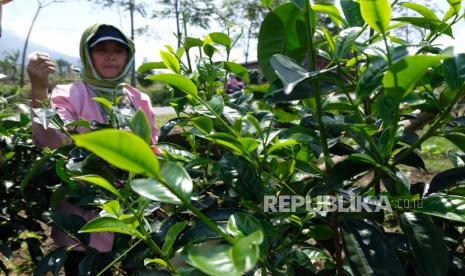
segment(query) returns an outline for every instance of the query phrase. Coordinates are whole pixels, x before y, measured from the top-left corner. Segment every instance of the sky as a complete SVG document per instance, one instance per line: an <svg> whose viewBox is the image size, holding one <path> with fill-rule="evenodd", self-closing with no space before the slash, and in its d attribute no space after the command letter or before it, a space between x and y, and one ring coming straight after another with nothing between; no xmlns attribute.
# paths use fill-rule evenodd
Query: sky
<svg viewBox="0 0 465 276"><path fill-rule="evenodd" d="M85 28L94 23L102 23L113 24L129 34L130 30L129 14L120 16L116 9L104 9L94 4L82 0L65 3L55 3L42 9L34 26L30 39L34 43L52 48L65 54L78 57L79 41L82 32ZM159 52L166 45L176 46L175 31L175 19L146 19L136 16L135 21L136 28L148 24L151 34L144 37L136 37L136 66L140 65L144 61L160 61ZM3 29L13 31L19 36L25 38L38 5L35 0L14 0L3 7L3 16L2 25ZM455 40L443 39L439 41L450 45L454 45L456 52L465 52L465 19L454 28ZM209 30L193 30L190 35L203 38L208 32L222 31L214 22ZM241 61L242 54L240 49L234 49L231 55L233 61ZM447 10L447 0L436 0L440 9ZM255 49L250 55L254 61L256 55Z"/></svg>
<svg viewBox="0 0 465 276"><path fill-rule="evenodd" d="M105 23L117 26L127 34L130 34L130 25L129 12L120 17L116 9L105 8L82 0L65 3L54 3L42 9L33 28L30 39L31 42L49 47L68 55L79 56L79 40L84 29L95 23ZM135 38L136 48L136 66L140 65L144 61L162 61L159 57L159 51L165 49L165 45L169 45L176 49L177 43L174 34L176 30L175 19L145 19L138 15L135 19L135 28L149 24L150 35ZM14 0L3 7L2 29L12 31L17 35L25 38L38 5L36 0ZM193 30L192 35L202 38L210 32L221 31L218 27L212 26L211 30ZM240 59L240 50L232 54L232 59Z"/></svg>

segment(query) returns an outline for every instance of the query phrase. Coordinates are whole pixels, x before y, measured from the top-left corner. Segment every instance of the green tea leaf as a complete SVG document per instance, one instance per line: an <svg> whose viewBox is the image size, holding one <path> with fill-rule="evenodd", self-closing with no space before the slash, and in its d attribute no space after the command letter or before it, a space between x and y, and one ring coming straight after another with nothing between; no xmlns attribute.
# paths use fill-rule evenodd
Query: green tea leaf
<svg viewBox="0 0 465 276"><path fill-rule="evenodd" d="M401 4L403 6L413 10L417 12L423 16L425 18L432 21L440 21L440 19L436 16L434 12L428 8L420 4L412 3L405 2Z"/></svg>
<svg viewBox="0 0 465 276"><path fill-rule="evenodd" d="M465 149L465 134L460 132L450 132L452 133L447 133L444 135L444 139L445 138L451 142L461 150L464 151Z"/></svg>
<svg viewBox="0 0 465 276"><path fill-rule="evenodd" d="M228 221L227 228L228 233L237 238L244 237L258 230L264 231L260 223L257 218L256 218L251 215L244 213L236 213L229 217Z"/></svg>
<svg viewBox="0 0 465 276"><path fill-rule="evenodd" d="M377 112L382 120L383 120L383 124L387 127L396 127L391 125L394 123L395 125L396 121L395 114L398 114L400 99L396 98L395 96L387 95L383 95L376 104L376 108ZM384 148L388 151L383 151L389 153L391 149L392 150L389 146L389 148ZM385 129L385 131L389 136L389 131ZM388 137L388 142L390 139L390 137Z"/></svg>
<svg viewBox="0 0 465 276"><path fill-rule="evenodd" d="M296 145L300 143L299 142L295 140L291 139L285 139L287 140L282 140L278 142L273 144L270 148L267 149L267 154L270 154L277 150L290 146Z"/></svg>
<svg viewBox="0 0 465 276"><path fill-rule="evenodd" d="M121 211L121 207L118 200L112 200L105 202L102 206L101 204L101 208L109 214L113 215L113 216L117 217L119 216Z"/></svg>
<svg viewBox="0 0 465 276"><path fill-rule="evenodd" d="M213 130L213 123L211 119L205 116L200 116L202 117L198 117L191 120L192 124L203 133L207 135L211 134L211 133Z"/></svg>
<svg viewBox="0 0 465 276"><path fill-rule="evenodd" d="M363 26L365 22L361 14L360 5L358 2L351 0L341 0L340 3L342 9L346 20L347 20L349 26L354 27L359 26L357 27L361 27Z"/></svg>
<svg viewBox="0 0 465 276"><path fill-rule="evenodd" d="M408 212L406 213L400 214L400 225L403 231L409 239L416 261L418 269L422 275L430 276L443 275L447 274L449 263L448 249L444 241L444 237L440 230L436 227L428 216Z"/></svg>
<svg viewBox="0 0 465 276"><path fill-rule="evenodd" d="M158 160L151 149L142 138L132 133L111 129L105 129L72 136L77 146L85 148L93 152L98 156L102 158L109 163L121 169L140 174L147 174L156 177L159 175L159 167Z"/></svg>
<svg viewBox="0 0 465 276"><path fill-rule="evenodd" d="M465 54L459 54L452 58L445 59L443 65L444 71L444 75L446 82L450 89L456 91L461 90L464 84L465 80Z"/></svg>
<svg viewBox="0 0 465 276"><path fill-rule="evenodd" d="M213 32L209 34L208 34L213 42L221 45L226 47L226 49L231 49L231 39L226 34L219 32Z"/></svg>
<svg viewBox="0 0 465 276"><path fill-rule="evenodd" d="M433 21L429 19L421 17L396 17L398 18L393 18L392 21L397 21L406 22L412 25L422 28L431 30L433 32L438 33L440 32L446 34L451 37L453 38L452 28L445 23L441 21Z"/></svg>
<svg viewBox="0 0 465 276"><path fill-rule="evenodd" d="M270 8L271 8L271 4L273 3L273 0L260 0L260 1L265 7Z"/></svg>
<svg viewBox="0 0 465 276"><path fill-rule="evenodd" d="M336 40L335 49L335 51L337 58L342 58L346 57L355 41L360 33L361 29L362 28L356 27L352 27L354 28L348 28L341 31L338 36Z"/></svg>
<svg viewBox="0 0 465 276"><path fill-rule="evenodd" d="M260 231L256 231L251 234L238 240L232 247L228 245L221 244L197 246L191 248L188 252L189 260L191 264L207 274L214 275L225 275L238 276L251 269L255 266L259 256L259 246L263 241L263 233Z"/></svg>
<svg viewBox="0 0 465 276"><path fill-rule="evenodd" d="M227 61L223 62L223 68L228 71L240 77L246 82L250 81L249 80L249 76L247 68L243 67L243 66L237 63L231 62L225 62Z"/></svg>
<svg viewBox="0 0 465 276"><path fill-rule="evenodd" d="M233 151L235 154L240 155L244 154L244 149L242 148L242 144L233 136L229 134L225 133L216 133L209 136L207 138L215 143L222 145Z"/></svg>
<svg viewBox="0 0 465 276"><path fill-rule="evenodd" d="M376 225L370 222L347 218L341 220L341 230L344 249L347 255L352 272L356 275L406 275L396 253L387 241L382 230Z"/></svg>
<svg viewBox="0 0 465 276"><path fill-rule="evenodd" d="M454 10L457 13L457 15L460 11L462 0L447 0L447 1L449 4Z"/></svg>
<svg viewBox="0 0 465 276"><path fill-rule="evenodd" d="M197 96L198 93L197 88L193 82L185 76L176 74L155 74L157 75L153 75L146 77L146 79L163 82L171 86L175 87L179 89L188 95L195 96Z"/></svg>
<svg viewBox="0 0 465 276"><path fill-rule="evenodd" d="M202 47L203 45L203 41L201 39L190 37L185 37L184 43L184 47L188 50L194 47Z"/></svg>
<svg viewBox="0 0 465 276"><path fill-rule="evenodd" d="M136 72L139 73L141 73L145 71L156 69L167 69L165 63L161 62L147 62L149 63L145 63L140 66L139 67Z"/></svg>
<svg viewBox="0 0 465 276"><path fill-rule="evenodd" d="M181 198L187 201L189 201L191 197L193 186L192 181L190 177L183 167L180 166L173 162L165 162L161 168L160 173L164 180L165 184L155 179L137 179L130 182L131 188L138 194L152 200L174 204L182 204Z"/></svg>
<svg viewBox="0 0 465 276"><path fill-rule="evenodd" d="M182 204L179 198L175 195L166 187L160 182L154 179L150 179L136 179L130 182L130 186L134 192L142 196L151 200L173 204L178 204L176 205Z"/></svg>
<svg viewBox="0 0 465 276"><path fill-rule="evenodd" d="M135 229L130 225L128 225L117 219L112 217L99 217L90 221L80 229L80 233L108 232L112 232L124 234L136 237L142 239L144 239L143 235L139 231Z"/></svg>
<svg viewBox="0 0 465 276"><path fill-rule="evenodd" d="M208 104L213 110L217 115L221 115L223 113L224 107L224 100L222 96L220 95L216 95L212 97L212 98L209 102L208 100Z"/></svg>
<svg viewBox="0 0 465 276"><path fill-rule="evenodd" d="M341 15L339 11L334 4L328 4L324 3L326 4L315 4L311 6L312 10L319 12L321 12L327 14L334 22L338 27L342 21L342 23L347 26L348 24L345 20Z"/></svg>
<svg viewBox="0 0 465 276"><path fill-rule="evenodd" d="M361 12L363 19L367 22L370 27L379 33L384 34L388 28L391 17L391 12L392 12L390 4L388 0L360 0Z"/></svg>
<svg viewBox="0 0 465 276"><path fill-rule="evenodd" d="M234 192L244 199L258 203L263 201L264 189L263 183L259 178L256 167L254 165L240 157L229 154L224 154L218 164L220 168L220 171L225 183L234 190Z"/></svg>
<svg viewBox="0 0 465 276"><path fill-rule="evenodd" d="M348 180L360 173L367 171L373 167L373 165L369 163L365 162L358 162L358 160L347 159L338 163L330 170L328 175L327 180L328 189L335 189L343 186L343 181Z"/></svg>
<svg viewBox="0 0 465 276"><path fill-rule="evenodd" d="M454 16L459 14L461 7L462 0L447 0L447 1L449 4L449 9L444 16L443 22L445 22L447 21Z"/></svg>
<svg viewBox="0 0 465 276"><path fill-rule="evenodd" d="M177 237L180 232L186 227L188 223L186 222L179 222L170 227L168 231L165 236L163 245L162 249L163 253L167 256L171 256L172 250L172 248Z"/></svg>
<svg viewBox="0 0 465 276"><path fill-rule="evenodd" d="M306 9L305 8L305 0L291 0L292 4L293 3L302 10Z"/></svg>
<svg viewBox="0 0 465 276"><path fill-rule="evenodd" d="M144 260L144 266L148 266L150 264L154 264L152 263L158 264L164 267L168 267L167 263L162 259L158 258L152 259L147 258L145 259Z"/></svg>
<svg viewBox="0 0 465 276"><path fill-rule="evenodd" d="M456 187L460 185L465 184L465 167L459 167L443 171L434 176L430 183L425 189L425 195L427 195L441 191L451 188Z"/></svg>
<svg viewBox="0 0 465 276"><path fill-rule="evenodd" d="M122 196L114 186L105 179L102 177L98 175L83 175L85 176L82 176L72 177L77 180L81 180L102 188L108 191L121 200Z"/></svg>
<svg viewBox="0 0 465 276"><path fill-rule="evenodd" d="M163 142L164 143L158 143L157 146L158 149L161 150L163 156L167 157L168 159L173 161L176 160L184 162L187 162L196 159L196 155L193 154L185 149L181 146L180 145Z"/></svg>
<svg viewBox="0 0 465 276"><path fill-rule="evenodd" d="M254 267L259 257L260 253L259 246L263 241L263 231L257 230L249 235L238 240L233 246L231 254L232 259L235 266L239 271L248 271Z"/></svg>
<svg viewBox="0 0 465 276"><path fill-rule="evenodd" d="M179 74L180 72L180 64L177 58L172 54L164 51L160 51L160 57L162 58L163 62L167 68L173 71L174 73Z"/></svg>
<svg viewBox="0 0 465 276"><path fill-rule="evenodd" d="M294 250L290 252L287 258L287 262L292 264L296 264L314 273L316 272L316 270L315 265L311 262L316 259L310 257L299 249L294 249Z"/></svg>
<svg viewBox="0 0 465 276"><path fill-rule="evenodd" d="M48 254L41 260L37 266L36 270L34 271L34 275L46 275L52 273L52 275L59 275L60 271L62 268L66 259L71 251L68 247L59 247ZM7 270L4 275L7 275Z"/></svg>
<svg viewBox="0 0 465 276"><path fill-rule="evenodd" d="M370 60L370 61L365 72L361 76L357 84L356 90L357 98L361 101L367 97L377 89L381 85L385 72L388 68L388 64L386 60L382 57L377 56ZM400 46L395 48L392 52L392 58L394 63L402 59L409 54L405 46Z"/></svg>
<svg viewBox="0 0 465 276"><path fill-rule="evenodd" d="M402 99L407 94L414 88L416 84L426 72L429 68L438 66L444 57L441 56L417 55L415 56L409 56L393 64L387 71L383 79L383 84L388 94L398 100Z"/></svg>
<svg viewBox="0 0 465 276"><path fill-rule="evenodd" d="M94 97L91 99L99 103L109 111L111 111L113 108L112 103L106 99L102 97Z"/></svg>
<svg viewBox="0 0 465 276"><path fill-rule="evenodd" d="M188 202L190 200L193 188L193 183L191 178L187 171L181 166L174 162L167 162L162 165L160 172L161 177L163 178L170 189L173 190L184 199Z"/></svg>
<svg viewBox="0 0 465 276"><path fill-rule="evenodd" d="M421 205L409 210L418 213L430 215L447 219L461 222L465 222L465 197L453 195L439 195L435 196L429 196L425 198L421 201Z"/></svg>
<svg viewBox="0 0 465 276"><path fill-rule="evenodd" d="M325 69L317 71L309 72L296 63L290 58L284 55L276 54L271 58L270 62L271 66L275 69L276 74L278 75L282 82L284 87L284 92L287 96L295 89L298 84L304 82L304 81L327 73L333 70L334 68Z"/></svg>
<svg viewBox="0 0 465 276"><path fill-rule="evenodd" d="M193 266L210 275L238 276L242 275L243 271L238 270L232 260L231 255L231 246L222 244L215 245L193 246L188 252L189 261Z"/></svg>
<svg viewBox="0 0 465 276"><path fill-rule="evenodd" d="M271 83L277 79L277 76L271 66L270 61L271 57L276 54L283 54L299 62L304 58L306 46L302 42L306 40L303 36L310 31L304 29L298 33L296 25L305 26L305 19L303 11L293 3L287 3L280 6L267 14L260 27L257 52L258 61L261 69L267 80Z"/></svg>
<svg viewBox="0 0 465 276"><path fill-rule="evenodd" d="M246 115L245 118L255 129L255 130L259 136L260 137L261 137L263 132L262 131L262 127L260 125L260 121L259 123L258 119L251 115Z"/></svg>
<svg viewBox="0 0 465 276"><path fill-rule="evenodd" d="M203 44L203 52L210 58L212 58L213 54L218 51L213 45L213 41L211 37L207 35L204 39Z"/></svg>
<svg viewBox="0 0 465 276"><path fill-rule="evenodd" d="M152 136L152 129L150 125L149 121L145 113L142 109L138 109L128 125L131 129L133 133L134 133L140 137L149 145L151 144Z"/></svg>
<svg viewBox="0 0 465 276"><path fill-rule="evenodd" d="M244 152L250 153L256 150L258 147L260 143L256 140L250 137L241 137L237 139L242 145L242 148L246 151Z"/></svg>
<svg viewBox="0 0 465 276"><path fill-rule="evenodd" d="M320 27L328 44L328 50L331 55L334 55L335 53L335 48L336 48L333 36L331 34L328 30L328 29L323 26Z"/></svg>

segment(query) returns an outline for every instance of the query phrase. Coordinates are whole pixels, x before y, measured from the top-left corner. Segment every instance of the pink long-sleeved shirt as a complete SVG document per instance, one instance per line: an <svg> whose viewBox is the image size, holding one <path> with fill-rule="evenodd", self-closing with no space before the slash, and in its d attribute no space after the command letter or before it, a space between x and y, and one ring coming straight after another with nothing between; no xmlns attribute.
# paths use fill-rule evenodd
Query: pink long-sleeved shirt
<svg viewBox="0 0 465 276"><path fill-rule="evenodd" d="M98 102L91 99L98 95L83 82L66 85L57 85L52 92L51 99L52 107L57 108L59 115L63 121L68 122L83 119L90 121L94 120L103 124L106 120ZM37 146L42 147L56 148L64 143L68 143L70 138L56 129L50 128L45 129L41 124L33 122L32 124L33 140ZM155 124L155 116L149 97L145 94L130 86L126 86L124 90L136 110L141 109L145 112L152 128L152 145L156 144L158 135L158 129ZM93 233L90 236L90 241L89 245L101 252L107 252L112 250L114 234L107 232ZM60 208L68 214L78 215L88 221L98 216L97 212L86 211L72 204L65 202ZM63 246L72 245L76 243L62 231L52 228L52 236L58 246ZM83 133L90 130L79 126L78 131ZM81 251L85 250L83 246L78 246L74 249Z"/></svg>
<svg viewBox="0 0 465 276"><path fill-rule="evenodd" d="M88 87L85 83L80 82L75 84L63 85L57 85L52 92L51 99L52 107L58 108L58 113L62 120L66 122L76 121L82 119L90 121L94 120L104 124L106 120L101 109L100 104L91 98L98 97L93 90ZM136 110L141 109L145 112L152 128L152 145L156 144L159 130L157 128L155 122L155 116L151 104L150 99L147 95L128 85L126 85L125 91ZM51 128L44 129L43 126L37 123L32 124L33 137L35 144L40 147L45 147L56 148L69 139L65 134ZM79 126L78 132L85 132L89 130Z"/></svg>

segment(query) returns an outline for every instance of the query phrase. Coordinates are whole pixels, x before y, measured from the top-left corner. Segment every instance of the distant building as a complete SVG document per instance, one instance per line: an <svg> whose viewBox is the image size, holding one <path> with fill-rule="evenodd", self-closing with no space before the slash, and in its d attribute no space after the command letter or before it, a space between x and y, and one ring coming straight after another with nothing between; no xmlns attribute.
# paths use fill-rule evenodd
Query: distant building
<svg viewBox="0 0 465 276"><path fill-rule="evenodd" d="M256 70L260 72L261 72L260 67L258 61L250 61L246 63L243 63L239 64L246 68L250 72Z"/></svg>

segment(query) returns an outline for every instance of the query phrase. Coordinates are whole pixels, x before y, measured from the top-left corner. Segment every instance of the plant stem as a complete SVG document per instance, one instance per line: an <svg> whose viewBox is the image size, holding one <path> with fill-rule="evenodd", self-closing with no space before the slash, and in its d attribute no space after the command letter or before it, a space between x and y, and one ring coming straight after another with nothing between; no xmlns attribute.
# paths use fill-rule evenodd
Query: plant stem
<svg viewBox="0 0 465 276"><path fill-rule="evenodd" d="M397 165L398 164L407 157L417 148L425 141L432 136L439 126L445 116L446 115L443 115L448 113L444 113L440 118L436 120L433 124L427 131L424 135L423 135L416 141L406 150L394 160L393 165Z"/></svg>
<svg viewBox="0 0 465 276"><path fill-rule="evenodd" d="M218 120L227 128L230 133L237 137L240 137L240 135L224 121L221 115L217 114L215 110L213 110L208 103L207 103L201 98L197 96L197 97L194 98L203 104Z"/></svg>
<svg viewBox="0 0 465 276"><path fill-rule="evenodd" d="M386 51L386 55L388 62L389 67L393 66L392 65L392 59L391 55L389 51L389 47L387 39L387 38L383 33L383 40L385 45Z"/></svg>
<svg viewBox="0 0 465 276"><path fill-rule="evenodd" d="M388 162L388 159L390 155L394 147L395 139L396 141L395 136L397 131L400 114L399 105L397 106L399 107L394 110L393 118L393 122L390 131L390 137L387 154L385 156L387 160L383 160L383 163ZM393 62L390 51L389 52L389 47L386 35L383 33L382 35L386 50L386 55L388 62L388 70L392 67L393 63ZM394 87L398 87L398 80L397 73L393 72L394 82Z"/></svg>
<svg viewBox="0 0 465 276"><path fill-rule="evenodd" d="M128 249L115 259L103 269L96 275L99 276L103 274L106 271L117 263L128 253L133 249L144 240L138 240Z"/></svg>
<svg viewBox="0 0 465 276"><path fill-rule="evenodd" d="M121 199L123 203L130 211L136 218L140 226L140 229L144 237L143 241L165 261L168 267L173 273L178 274L177 270L171 263L168 257L163 252L160 248L153 240L148 232L145 228L144 226L145 224L142 219L140 214L134 210L126 198L121 197L120 199ZM132 178L133 176L131 172L128 178L128 183Z"/></svg>
<svg viewBox="0 0 465 276"><path fill-rule="evenodd" d="M209 218L202 213L188 201L182 198L181 197L181 201L183 202L184 207L185 207L195 214L201 221L207 225L207 226L218 234L231 244L235 244L235 240L232 237L227 234L220 228Z"/></svg>
<svg viewBox="0 0 465 276"><path fill-rule="evenodd" d="M127 204L128 207L131 211L136 217L138 222L141 226L140 228L144 237L143 241L154 251L158 254L159 254L161 258L165 261L168 267L173 273L178 274L177 270L171 263L169 259L163 252L160 248L153 240L150 236L150 233L148 233L144 226L144 224L138 213L133 210L133 208L128 205ZM127 203L127 201L125 201L125 206Z"/></svg>
<svg viewBox="0 0 465 276"><path fill-rule="evenodd" d="M331 159L328 148L326 128L323 122L322 117L322 102L320 90L320 86L318 80L313 80L312 83L313 91L315 95L316 109L316 115L319 128L320 136L320 145L322 148L326 168L332 168L334 164ZM305 1L305 18L307 30L307 34L306 38L309 46L308 53L308 58L310 59L309 66L309 71L316 71L316 53L314 48L313 39L314 34L310 20L310 5L309 1ZM308 106L307 101L304 100L303 103Z"/></svg>
<svg viewBox="0 0 465 276"><path fill-rule="evenodd" d="M158 181L159 181L172 193L181 201L183 206L193 213L205 224L211 229L222 237L231 244L235 244L235 240L221 229L209 218L199 211L196 207L191 204L190 200L186 199L183 195L179 194L179 192L175 190L168 184L166 182L163 178L159 178Z"/></svg>
<svg viewBox="0 0 465 276"><path fill-rule="evenodd" d="M226 70L225 75L225 77L223 85L224 93L228 92L227 91L227 85L229 77L229 72L230 71ZM227 47L226 48L226 62L229 62L230 54L231 49ZM228 37L229 35L229 29L228 31Z"/></svg>
<svg viewBox="0 0 465 276"><path fill-rule="evenodd" d="M441 30L434 35L436 36L432 36L432 32L430 33L428 38L427 39L427 40L429 44L431 43L441 35L442 35L445 30L449 28L453 25L457 23L457 19L459 19L459 18L458 14L456 14L453 21L451 22Z"/></svg>
<svg viewBox="0 0 465 276"><path fill-rule="evenodd" d="M454 97L454 99L446 110L441 115L431 126L424 135L423 135L414 143L406 150L393 161L393 165L396 165L406 158L417 148L425 141L432 136L435 132L441 125L442 121L448 116L455 104L459 99L462 95L458 91L462 91L461 87L456 93L458 94Z"/></svg>
<svg viewBox="0 0 465 276"><path fill-rule="evenodd" d="M335 257L336 261L337 273L338 276L342 276L344 275L343 264L342 251L339 233L338 222L338 213L336 212L332 215L331 220L331 227L333 231L333 241L335 248Z"/></svg>
<svg viewBox="0 0 465 276"><path fill-rule="evenodd" d="M363 117L357 105L353 100L350 95L350 94L347 89L347 88L343 83L339 82L338 81L339 86L348 100L353 109L356 114L357 118L360 121L358 122L363 122ZM343 71L341 67L340 66L339 60L336 58L337 70L342 80L343 76Z"/></svg>

